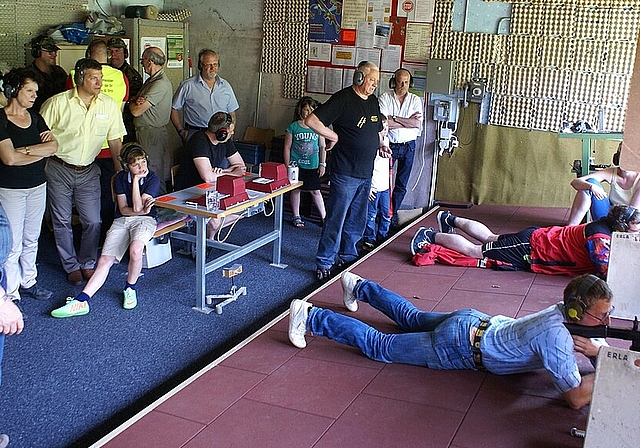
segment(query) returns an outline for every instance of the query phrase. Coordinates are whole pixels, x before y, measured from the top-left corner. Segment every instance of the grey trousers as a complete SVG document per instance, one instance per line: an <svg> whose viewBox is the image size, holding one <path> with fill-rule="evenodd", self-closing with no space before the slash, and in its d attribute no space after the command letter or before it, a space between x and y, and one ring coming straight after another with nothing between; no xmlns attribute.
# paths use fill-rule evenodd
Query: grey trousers
<svg viewBox="0 0 640 448"><path fill-rule="evenodd" d="M94 164L82 171L77 171L48 159L45 168L45 172L47 179L47 193L56 245L63 268L68 274L81 268L89 269L95 267L101 227L100 204L100 168ZM75 250L72 225L72 215L74 204L78 213L82 229L79 251Z"/></svg>

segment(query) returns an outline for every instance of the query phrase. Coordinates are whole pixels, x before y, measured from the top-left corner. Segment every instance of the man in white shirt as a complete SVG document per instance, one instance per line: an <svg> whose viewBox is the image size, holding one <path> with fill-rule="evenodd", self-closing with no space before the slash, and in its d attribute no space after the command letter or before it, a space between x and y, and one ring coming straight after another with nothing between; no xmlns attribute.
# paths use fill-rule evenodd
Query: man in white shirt
<svg viewBox="0 0 640 448"><path fill-rule="evenodd" d="M391 90L382 94L379 98L380 112L388 118L390 147L396 172L392 195L392 208L393 214L391 226L396 228L398 224L398 210L401 206L405 196L414 158L416 138L420 135L423 115L423 102L421 98L407 90L413 85L412 75L407 69L399 68L389 82Z"/></svg>

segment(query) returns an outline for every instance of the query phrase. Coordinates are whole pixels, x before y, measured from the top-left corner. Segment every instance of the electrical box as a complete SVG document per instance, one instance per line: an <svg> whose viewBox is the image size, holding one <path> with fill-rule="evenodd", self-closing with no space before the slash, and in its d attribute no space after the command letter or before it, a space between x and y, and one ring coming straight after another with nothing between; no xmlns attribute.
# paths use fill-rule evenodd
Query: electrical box
<svg viewBox="0 0 640 448"><path fill-rule="evenodd" d="M454 92L455 72L455 61L451 60L430 59L427 64L426 85L426 91L430 93L437 93L449 95Z"/></svg>

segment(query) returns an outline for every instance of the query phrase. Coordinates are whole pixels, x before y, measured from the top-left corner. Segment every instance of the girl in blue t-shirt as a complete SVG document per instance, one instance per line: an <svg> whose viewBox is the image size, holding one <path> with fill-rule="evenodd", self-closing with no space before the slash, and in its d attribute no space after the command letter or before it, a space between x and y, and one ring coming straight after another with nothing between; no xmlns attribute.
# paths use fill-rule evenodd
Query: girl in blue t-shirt
<svg viewBox="0 0 640 448"><path fill-rule="evenodd" d="M299 180L303 182L303 186L290 192L290 198L293 217L292 224L299 228L305 227L300 215L300 190L309 191L323 221L326 214L324 203L320 190L320 178L325 174L326 160L325 139L303 124L305 119L319 104L312 98L304 95L298 102L295 109L294 120L285 130L284 150L283 154L286 166L299 166Z"/></svg>

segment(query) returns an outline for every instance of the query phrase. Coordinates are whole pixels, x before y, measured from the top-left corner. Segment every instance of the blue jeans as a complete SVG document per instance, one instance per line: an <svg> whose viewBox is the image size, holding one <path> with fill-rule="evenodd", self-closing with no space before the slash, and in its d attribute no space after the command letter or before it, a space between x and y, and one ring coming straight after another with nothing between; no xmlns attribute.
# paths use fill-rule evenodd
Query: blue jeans
<svg viewBox="0 0 640 448"><path fill-rule="evenodd" d="M591 204L590 211L592 220L596 220L603 217L607 217L611 204L608 196L602 199L596 198L590 190L585 192L590 196L591 200ZM598 186L602 188L602 184L598 180L594 179L586 179L586 181L590 183Z"/></svg>
<svg viewBox="0 0 640 448"><path fill-rule="evenodd" d="M365 227L364 238L365 242L380 242L384 240L388 233L391 221L391 217L389 216L390 204L389 190L376 192L374 200L369 199L368 206L366 228Z"/></svg>
<svg viewBox="0 0 640 448"><path fill-rule="evenodd" d="M358 255L356 245L362 237L366 225L367 205L371 179L367 178L363 179L345 175L338 174L331 172L330 177L330 188L326 206L327 212L320 238L316 258L317 267L323 269L330 269L337 260L336 257L345 262L349 262L356 259Z"/></svg>
<svg viewBox="0 0 640 448"><path fill-rule="evenodd" d="M393 163L396 164L396 173L392 197L393 219L397 220L397 213L401 206L407 191L407 186L412 169L415 151L415 140L400 144L391 144Z"/></svg>
<svg viewBox="0 0 640 448"><path fill-rule="evenodd" d="M478 325L481 319L489 319L488 315L472 309L457 310L451 313L426 312L418 309L410 302L399 295L367 280L360 280L354 289L354 293L357 299L374 307L396 322L403 332L398 334L385 334L358 320L332 311L315 307L311 308L307 322L307 329L316 335L324 336L344 344L358 348L370 359L390 363L399 363L422 366L438 370L461 369L476 369L470 339L470 328Z"/></svg>
<svg viewBox="0 0 640 448"><path fill-rule="evenodd" d="M7 285L4 267L12 246L12 235L8 219L2 205L0 205L0 285L4 291L6 291ZM2 370L1 366L3 355L5 336L4 334L0 334L0 385L2 381Z"/></svg>

